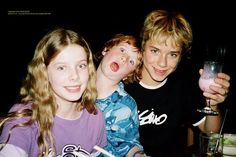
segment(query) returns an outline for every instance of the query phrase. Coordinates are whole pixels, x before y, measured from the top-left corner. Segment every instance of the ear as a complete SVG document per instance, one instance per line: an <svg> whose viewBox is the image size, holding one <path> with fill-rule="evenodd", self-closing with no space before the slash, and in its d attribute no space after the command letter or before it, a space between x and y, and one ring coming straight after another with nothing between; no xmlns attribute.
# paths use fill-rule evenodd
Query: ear
<svg viewBox="0 0 236 157"><path fill-rule="evenodd" d="M107 48L104 48L102 52L102 55L105 56L107 52Z"/></svg>

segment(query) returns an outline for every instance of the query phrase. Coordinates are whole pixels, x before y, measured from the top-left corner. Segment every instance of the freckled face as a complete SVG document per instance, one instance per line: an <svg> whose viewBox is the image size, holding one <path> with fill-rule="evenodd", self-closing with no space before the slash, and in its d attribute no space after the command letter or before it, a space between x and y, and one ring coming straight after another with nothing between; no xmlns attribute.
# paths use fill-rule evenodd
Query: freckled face
<svg viewBox="0 0 236 157"><path fill-rule="evenodd" d="M50 63L47 68L48 72L49 81L50 83L56 98L57 103L66 103L76 101L80 99L83 93L86 88L88 81L89 75L88 71L88 67L87 56L85 51L82 47L78 45L73 44L64 48Z"/></svg>
<svg viewBox="0 0 236 157"><path fill-rule="evenodd" d="M175 46L172 41L171 38L169 38L163 42L158 43L150 40L146 42L143 55L143 61L144 65L142 73L142 81L147 84L150 85L156 85L163 81L164 79L176 69L179 62L181 58L180 49L180 47Z"/></svg>
<svg viewBox="0 0 236 157"><path fill-rule="evenodd" d="M104 56L101 62L100 66L101 70L106 77L114 80L118 80L118 81L122 79L132 72L134 71L138 64L138 54L137 49L127 43L121 43L113 47L108 51L106 53L104 50L103 54Z"/></svg>

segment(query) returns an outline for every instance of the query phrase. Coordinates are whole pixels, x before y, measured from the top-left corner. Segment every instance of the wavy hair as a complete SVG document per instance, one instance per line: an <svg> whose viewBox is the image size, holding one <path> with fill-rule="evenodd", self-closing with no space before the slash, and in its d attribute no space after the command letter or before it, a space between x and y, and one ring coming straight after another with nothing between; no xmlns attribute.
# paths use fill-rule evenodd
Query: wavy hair
<svg viewBox="0 0 236 157"><path fill-rule="evenodd" d="M108 51L115 46L121 43L126 43L134 47L136 50L138 58L137 60L138 62L137 67L134 72L130 73L125 79L124 77L124 82L127 83L133 82L136 78L135 75L137 68L138 70L141 65L142 61L142 54L140 50L138 41L137 40L134 36L130 35L119 34L115 34L112 38L105 43L103 47L101 52L97 53L95 56L95 60L97 61L101 61L102 57L103 59L102 51Z"/></svg>
<svg viewBox="0 0 236 157"><path fill-rule="evenodd" d="M182 14L172 11L174 12L163 10L154 10L147 15L142 29L140 34L141 40L141 50L143 53L145 45L148 40L151 40L158 43L163 42L163 38L160 37L164 37L164 42L169 38L173 39L175 45L181 48L181 55L182 55L190 51L193 38L191 25L189 23ZM142 65L139 71L138 69L137 77L140 79L141 77L141 73Z"/></svg>
<svg viewBox="0 0 236 157"><path fill-rule="evenodd" d="M95 85L96 71L94 66L92 53L89 45L82 36L71 30L67 30L62 28L57 28L47 34L41 39L37 45L32 61L28 64L28 72L20 90L19 97L19 102L26 105L30 102L32 105L32 109L24 109L9 113L6 117L1 117L0 122L1 129L3 126L3 124L9 120L19 119L23 117L29 117L29 120L24 123L15 125L10 130L7 141L4 143L7 143L10 137L10 131L16 127L31 125L35 123L38 127L39 137L38 135L39 157L47 156L48 152L49 146L53 147L54 151L52 152L56 152L55 148L54 141L51 130L52 130L54 118L58 107L55 102L55 98L53 94L52 89L49 82L47 71L47 67L52 60L54 58L66 47L71 44L75 44L79 45L83 47L87 55L88 68L89 74L89 78L87 86L83 94L81 99L77 103L77 109L81 111L84 107L90 114L96 114L97 112L95 105L94 106L97 95L96 87Z"/></svg>

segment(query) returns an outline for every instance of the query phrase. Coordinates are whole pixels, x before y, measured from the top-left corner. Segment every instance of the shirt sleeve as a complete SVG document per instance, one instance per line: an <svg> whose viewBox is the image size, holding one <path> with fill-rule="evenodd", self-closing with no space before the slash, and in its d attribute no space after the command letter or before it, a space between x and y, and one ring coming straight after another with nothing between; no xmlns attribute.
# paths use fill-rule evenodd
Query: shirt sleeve
<svg viewBox="0 0 236 157"><path fill-rule="evenodd" d="M116 105L121 107L118 109L113 111L108 119L108 123L113 123L107 131L109 132L107 134L108 138L108 142L113 144L111 144L107 145L106 148L107 150L111 150L114 155L118 157L121 157L126 155L130 149L134 147L134 146L138 146L142 151L143 149L139 141L139 133L138 129L139 125L138 115L137 108L136 104L134 100L129 98L130 99L122 99L125 101L119 102Z"/></svg>
<svg viewBox="0 0 236 157"><path fill-rule="evenodd" d="M23 152L18 150L20 149L16 149L14 148L19 148L25 152L29 152L31 147L30 145L33 137L32 136L32 130L31 126L25 126L23 127L16 127L11 130L11 132L9 140L6 144L6 147L9 143L11 145L9 146L14 146L16 147L10 147L9 150L7 149L4 151L9 151L13 152L16 151ZM3 128L2 133L0 137L0 143L3 144L7 141L6 140L8 137L10 129L16 124L18 124L24 122L25 122L26 119L22 119L20 120L16 120L9 122L5 123ZM14 154L13 156L15 157ZM6 148L8 148L7 146Z"/></svg>
<svg viewBox="0 0 236 157"><path fill-rule="evenodd" d="M10 157L8 156L13 157L28 157L28 154L22 149L21 148L11 144L6 144L0 152L0 156L3 157Z"/></svg>

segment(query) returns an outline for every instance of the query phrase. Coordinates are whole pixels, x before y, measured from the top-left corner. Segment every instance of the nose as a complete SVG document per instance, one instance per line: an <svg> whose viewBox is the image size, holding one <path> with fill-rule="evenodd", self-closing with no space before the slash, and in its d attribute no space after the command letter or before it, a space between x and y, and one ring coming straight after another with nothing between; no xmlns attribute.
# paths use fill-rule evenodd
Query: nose
<svg viewBox="0 0 236 157"><path fill-rule="evenodd" d="M158 59L157 64L161 67L165 67L167 64L167 59L165 55L160 55L160 57Z"/></svg>
<svg viewBox="0 0 236 157"><path fill-rule="evenodd" d="M127 60L128 58L128 56L124 54L124 55L121 56L121 60L124 64Z"/></svg>
<svg viewBox="0 0 236 157"><path fill-rule="evenodd" d="M79 75L77 70L75 69L77 68L72 68L70 71L69 78L71 81L75 81L79 79Z"/></svg>

